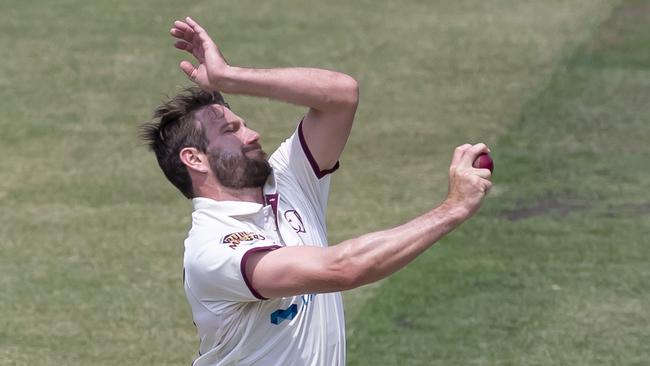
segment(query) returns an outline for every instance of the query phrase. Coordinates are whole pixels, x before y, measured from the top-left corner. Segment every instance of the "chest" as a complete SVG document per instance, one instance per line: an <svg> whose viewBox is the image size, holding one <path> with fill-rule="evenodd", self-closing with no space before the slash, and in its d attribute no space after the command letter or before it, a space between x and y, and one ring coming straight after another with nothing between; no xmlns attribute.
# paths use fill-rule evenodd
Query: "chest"
<svg viewBox="0 0 650 366"><path fill-rule="evenodd" d="M287 246L308 245L327 246L326 229L323 215L313 208L309 202L301 197L294 197L280 193L265 194L266 205L263 209L264 221L264 231L275 240Z"/></svg>

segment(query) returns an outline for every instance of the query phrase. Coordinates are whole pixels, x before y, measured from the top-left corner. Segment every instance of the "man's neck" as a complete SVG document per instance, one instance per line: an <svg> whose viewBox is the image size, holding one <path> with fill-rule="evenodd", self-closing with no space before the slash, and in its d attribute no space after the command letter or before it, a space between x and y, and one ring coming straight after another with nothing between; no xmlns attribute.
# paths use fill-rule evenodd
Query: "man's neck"
<svg viewBox="0 0 650 366"><path fill-rule="evenodd" d="M261 187L253 188L249 188L233 189L220 186L218 187L213 186L208 189L202 189L197 192L199 197L204 197L219 201L240 201L255 202L260 204L264 204L263 192Z"/></svg>

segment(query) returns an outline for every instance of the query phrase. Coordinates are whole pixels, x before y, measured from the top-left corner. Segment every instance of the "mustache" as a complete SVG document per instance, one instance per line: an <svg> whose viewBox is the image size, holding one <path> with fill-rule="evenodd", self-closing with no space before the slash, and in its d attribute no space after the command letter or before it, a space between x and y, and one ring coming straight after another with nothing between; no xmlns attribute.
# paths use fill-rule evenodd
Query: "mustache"
<svg viewBox="0 0 650 366"><path fill-rule="evenodd" d="M262 150L262 148L260 144L256 142L242 147L241 149L242 153L244 153L255 150Z"/></svg>

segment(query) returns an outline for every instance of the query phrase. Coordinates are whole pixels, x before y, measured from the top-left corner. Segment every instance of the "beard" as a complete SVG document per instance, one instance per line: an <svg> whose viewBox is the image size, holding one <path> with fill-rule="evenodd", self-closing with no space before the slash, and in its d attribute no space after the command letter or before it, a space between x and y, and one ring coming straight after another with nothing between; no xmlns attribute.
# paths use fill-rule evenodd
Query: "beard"
<svg viewBox="0 0 650 366"><path fill-rule="evenodd" d="M209 159L210 165L216 177L223 186L234 189L251 188L255 188L262 187L273 170L265 157L264 152L260 149L259 158L250 158L246 156L246 152L254 150L257 148L244 146L239 153L219 151L214 151L209 153Z"/></svg>

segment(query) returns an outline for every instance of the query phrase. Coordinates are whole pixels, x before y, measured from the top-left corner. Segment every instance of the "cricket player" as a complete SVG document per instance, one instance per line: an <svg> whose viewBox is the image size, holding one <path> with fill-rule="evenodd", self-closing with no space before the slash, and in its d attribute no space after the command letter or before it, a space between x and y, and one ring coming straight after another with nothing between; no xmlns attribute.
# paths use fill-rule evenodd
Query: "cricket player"
<svg viewBox="0 0 650 366"><path fill-rule="evenodd" d="M338 161L350 133L358 102L358 85L354 79L342 73L310 68L251 69L229 65L207 32L191 18L175 22L170 34L176 38L175 47L192 55L196 62L183 61L179 67L198 86L174 97L156 110L154 122L144 125L142 132L166 177L193 203L192 224L185 243L184 262L184 287L200 339L199 353L193 365L345 365L344 315L340 292L380 280L401 269L476 212L491 186L491 171L473 168L474 159L489 150L485 144L461 145L454 151L449 172L448 195L442 204L402 225L347 240L334 246L328 246L325 218L331 175L339 166ZM260 146L260 135L228 107L219 92L264 97L309 108L293 132L269 158Z"/></svg>

